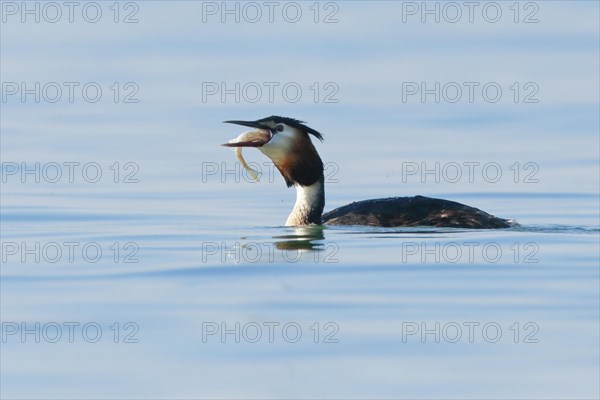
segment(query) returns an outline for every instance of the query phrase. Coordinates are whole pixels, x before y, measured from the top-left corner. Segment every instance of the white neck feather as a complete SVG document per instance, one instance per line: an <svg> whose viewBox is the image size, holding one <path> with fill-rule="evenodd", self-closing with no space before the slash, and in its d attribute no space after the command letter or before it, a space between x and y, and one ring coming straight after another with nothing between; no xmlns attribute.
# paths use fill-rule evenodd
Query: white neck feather
<svg viewBox="0 0 600 400"><path fill-rule="evenodd" d="M320 180L309 186L303 186L296 184L297 198L293 209L286 222L285 226L297 226L315 224L321 224L321 217L325 203L324 190L324 182L322 177Z"/></svg>

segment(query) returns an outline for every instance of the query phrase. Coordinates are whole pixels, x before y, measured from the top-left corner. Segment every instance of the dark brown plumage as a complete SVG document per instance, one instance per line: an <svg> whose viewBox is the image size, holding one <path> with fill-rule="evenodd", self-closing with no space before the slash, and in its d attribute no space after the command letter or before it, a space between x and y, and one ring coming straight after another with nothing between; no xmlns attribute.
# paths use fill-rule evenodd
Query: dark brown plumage
<svg viewBox="0 0 600 400"><path fill-rule="evenodd" d="M290 187L297 183L303 186L309 186L323 179L324 169L323 163L317 151L308 136L305 132L300 132L295 139L295 145L286 158L282 160L273 162L283 177L288 187Z"/></svg>
<svg viewBox="0 0 600 400"><path fill-rule="evenodd" d="M360 201L352 203L325 213L322 218L324 224L335 225L364 225L389 227L406 226L425 226L471 228L509 228L512 224L507 220L498 218L476 208L452 201L421 196L413 197L398 197Z"/></svg>

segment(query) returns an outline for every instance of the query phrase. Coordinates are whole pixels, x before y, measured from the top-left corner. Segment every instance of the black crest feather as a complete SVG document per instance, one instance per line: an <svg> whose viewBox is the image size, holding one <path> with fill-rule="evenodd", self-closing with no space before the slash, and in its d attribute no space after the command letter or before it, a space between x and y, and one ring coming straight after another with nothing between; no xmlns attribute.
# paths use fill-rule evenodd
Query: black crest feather
<svg viewBox="0 0 600 400"><path fill-rule="evenodd" d="M306 122L295 119L294 118L277 116L271 116L265 118L259 119L257 122L261 123L269 121L272 121L276 123L284 123L290 126L304 131L316 137L323 142L323 137L321 133L305 125Z"/></svg>

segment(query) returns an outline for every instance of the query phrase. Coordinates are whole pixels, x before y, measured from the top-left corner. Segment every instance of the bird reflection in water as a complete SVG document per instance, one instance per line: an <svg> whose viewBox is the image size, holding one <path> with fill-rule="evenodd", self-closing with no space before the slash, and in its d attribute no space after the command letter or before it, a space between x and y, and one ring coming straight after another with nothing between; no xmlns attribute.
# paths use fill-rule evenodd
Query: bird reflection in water
<svg viewBox="0 0 600 400"><path fill-rule="evenodd" d="M300 226L293 228L293 233L288 235L274 236L273 239L277 239L274 246L279 250L296 250L321 251L325 248L323 242L325 238L324 231L324 227L320 225L308 225L304 226Z"/></svg>

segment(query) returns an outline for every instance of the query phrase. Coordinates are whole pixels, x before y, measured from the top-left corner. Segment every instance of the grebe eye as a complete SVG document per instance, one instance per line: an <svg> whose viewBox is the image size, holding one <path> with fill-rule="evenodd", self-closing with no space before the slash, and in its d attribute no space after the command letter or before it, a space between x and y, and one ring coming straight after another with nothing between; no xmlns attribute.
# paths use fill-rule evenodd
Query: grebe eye
<svg viewBox="0 0 600 400"><path fill-rule="evenodd" d="M280 132L284 130L284 129L283 125L277 125L275 128L276 131Z"/></svg>

